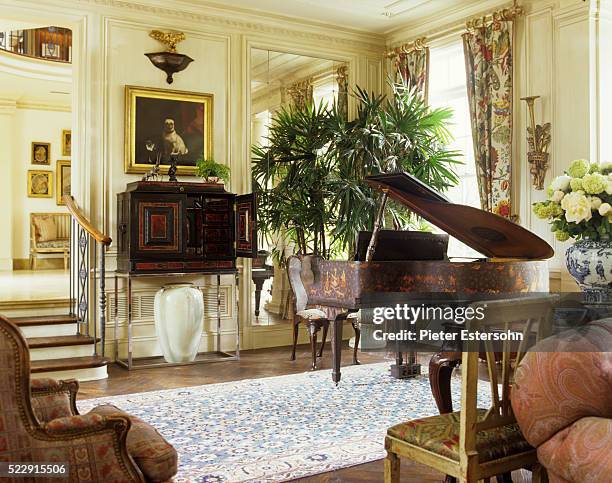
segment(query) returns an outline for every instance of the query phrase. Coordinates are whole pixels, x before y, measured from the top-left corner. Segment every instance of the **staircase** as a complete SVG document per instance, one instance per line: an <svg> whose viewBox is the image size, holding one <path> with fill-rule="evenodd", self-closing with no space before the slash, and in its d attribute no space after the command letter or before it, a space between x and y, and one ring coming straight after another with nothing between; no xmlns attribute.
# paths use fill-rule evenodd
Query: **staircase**
<svg viewBox="0 0 612 483"><path fill-rule="evenodd" d="M32 301L32 306L15 307L5 314L24 333L30 349L31 371L33 377L48 377L56 379L74 378L81 381L103 379L107 377L107 366L110 360L104 356L106 296L105 289L105 250L112 240L93 227L70 195L63 197L72 216L70 235L70 276L69 293L66 298L48 304Z"/></svg>

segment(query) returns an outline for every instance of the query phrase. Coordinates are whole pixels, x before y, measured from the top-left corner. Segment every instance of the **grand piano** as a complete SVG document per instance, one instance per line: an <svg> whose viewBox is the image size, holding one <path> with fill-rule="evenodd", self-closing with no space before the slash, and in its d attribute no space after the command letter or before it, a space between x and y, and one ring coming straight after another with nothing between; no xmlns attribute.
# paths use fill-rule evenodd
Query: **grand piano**
<svg viewBox="0 0 612 483"><path fill-rule="evenodd" d="M482 254L484 258L472 260L410 260L411 246L405 246L406 259L389 261L333 261L314 258L310 265L312 272L308 298L310 304L341 310L332 322L332 356L333 360L332 379L337 384L341 379L341 350L343 325L349 312L366 307L365 302L372 295L388 292L418 292L422 293L451 292L488 295L533 292L549 292L548 259L555 253L548 243L529 231L503 217L472 207L455 204L409 174L403 172L370 176L366 183L408 207L412 211ZM434 356L430 365L430 380L436 401L441 411L450 397L450 373L459 356L440 352Z"/></svg>

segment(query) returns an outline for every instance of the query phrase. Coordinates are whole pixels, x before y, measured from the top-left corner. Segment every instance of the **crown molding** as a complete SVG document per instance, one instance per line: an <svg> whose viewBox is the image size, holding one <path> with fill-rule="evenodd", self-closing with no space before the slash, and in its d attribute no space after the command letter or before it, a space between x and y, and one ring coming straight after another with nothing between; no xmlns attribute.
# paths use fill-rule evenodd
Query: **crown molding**
<svg viewBox="0 0 612 483"><path fill-rule="evenodd" d="M72 66L69 64L47 61L12 53L6 51L0 50L0 71L2 71L17 76L57 82L72 83Z"/></svg>
<svg viewBox="0 0 612 483"><path fill-rule="evenodd" d="M14 114L16 110L16 102L14 99L4 98L0 98L0 115L9 115L9 116Z"/></svg>
<svg viewBox="0 0 612 483"><path fill-rule="evenodd" d="M71 104L60 104L48 103L36 101L22 100L16 101L16 108L21 109L40 110L44 111L67 112L72 112Z"/></svg>
<svg viewBox="0 0 612 483"><path fill-rule="evenodd" d="M64 0L60 1L74 10L75 3L96 10L103 15L110 14L117 15L128 12L138 15L141 20L146 16L156 16L171 21L182 20L227 29L237 30L243 33L248 33L271 36L278 38L291 38L297 41L319 43L351 51L365 50L377 53L384 51L384 35L349 29L342 27L272 14L263 14L240 8L224 6L204 1L188 2L181 0L173 1L170 9L168 2L160 0L82 0L67 2ZM183 28L178 24L177 29Z"/></svg>

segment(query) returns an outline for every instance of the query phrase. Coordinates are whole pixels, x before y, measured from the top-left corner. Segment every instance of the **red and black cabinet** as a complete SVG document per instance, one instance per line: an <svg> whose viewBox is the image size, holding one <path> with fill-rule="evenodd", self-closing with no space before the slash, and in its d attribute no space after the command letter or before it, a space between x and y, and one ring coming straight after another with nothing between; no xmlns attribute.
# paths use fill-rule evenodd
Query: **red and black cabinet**
<svg viewBox="0 0 612 483"><path fill-rule="evenodd" d="M254 258L257 253L257 229L254 194L237 196L224 190L222 185L199 183L141 182L129 183L126 191L117 195L118 231L118 254L117 267L119 272L198 272L227 270L235 271L236 257Z"/></svg>

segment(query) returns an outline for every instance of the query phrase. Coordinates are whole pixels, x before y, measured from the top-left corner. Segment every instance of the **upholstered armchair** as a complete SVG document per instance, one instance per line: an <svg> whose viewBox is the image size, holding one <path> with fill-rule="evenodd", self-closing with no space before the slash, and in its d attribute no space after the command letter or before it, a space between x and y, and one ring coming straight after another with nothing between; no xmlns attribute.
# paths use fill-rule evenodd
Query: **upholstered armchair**
<svg viewBox="0 0 612 483"><path fill-rule="evenodd" d="M538 343L522 360L515 373L515 382L512 393L512 407L525 439L537 449L538 460L546 468L550 483L607 483L611 481L612 469L612 369L612 319L602 319L576 329L568 330Z"/></svg>
<svg viewBox="0 0 612 483"><path fill-rule="evenodd" d="M79 415L76 407L77 381L57 381L50 379L30 379L29 349L21 331L4 317L0 317L0 409L0 461L18 463L66 463L70 474L62 481L117 482L161 482L170 480L177 470L177 454L173 447L153 428L139 419L109 405L100 406L84 415ZM37 477L36 481L56 482L58 478L46 478Z"/></svg>

